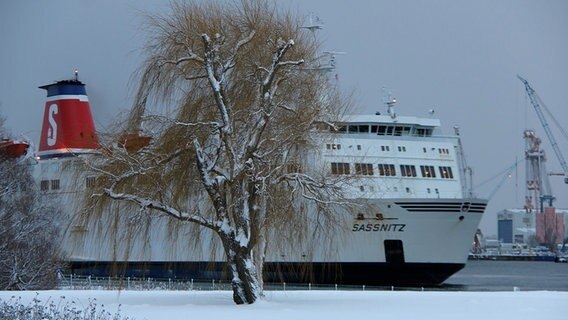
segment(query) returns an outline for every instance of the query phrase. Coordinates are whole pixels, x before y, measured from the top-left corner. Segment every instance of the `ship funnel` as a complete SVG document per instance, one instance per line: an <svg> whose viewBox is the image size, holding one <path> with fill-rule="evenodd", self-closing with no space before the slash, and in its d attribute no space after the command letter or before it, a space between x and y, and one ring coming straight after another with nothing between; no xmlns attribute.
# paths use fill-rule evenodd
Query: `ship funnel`
<svg viewBox="0 0 568 320"><path fill-rule="evenodd" d="M46 101L38 153L38 157L44 159L56 157L72 156L85 153L90 153L99 147L98 141L88 99L86 92L85 86L76 76L74 80L65 80L38 87L47 91L47 97Z"/></svg>

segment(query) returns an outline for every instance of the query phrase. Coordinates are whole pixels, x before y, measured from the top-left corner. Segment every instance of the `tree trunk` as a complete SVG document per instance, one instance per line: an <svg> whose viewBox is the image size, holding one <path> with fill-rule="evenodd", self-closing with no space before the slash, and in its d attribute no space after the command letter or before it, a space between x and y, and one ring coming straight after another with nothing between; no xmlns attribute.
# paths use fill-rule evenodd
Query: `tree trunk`
<svg viewBox="0 0 568 320"><path fill-rule="evenodd" d="M258 281L257 274L253 258L253 251L246 247L241 247L237 241L230 239L224 239L225 249L227 259L227 263L232 277L231 281L233 292L233 299L236 304L253 304L260 296L260 286Z"/></svg>
<svg viewBox="0 0 568 320"><path fill-rule="evenodd" d="M254 252L253 250L254 256L254 264L256 269L257 279L259 287L259 294L262 298L264 295L263 268L264 264L266 247L266 240L262 232L258 236L257 246L256 246Z"/></svg>

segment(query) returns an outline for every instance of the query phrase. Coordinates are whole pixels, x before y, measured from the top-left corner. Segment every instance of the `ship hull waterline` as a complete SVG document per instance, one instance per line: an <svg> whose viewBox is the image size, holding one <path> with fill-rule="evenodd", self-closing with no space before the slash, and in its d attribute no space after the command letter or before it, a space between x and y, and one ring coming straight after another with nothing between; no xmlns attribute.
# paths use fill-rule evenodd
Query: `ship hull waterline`
<svg viewBox="0 0 568 320"><path fill-rule="evenodd" d="M278 262L267 262L264 267L263 280L267 283L274 283L328 285L398 286L403 287L430 286L436 286L441 284L452 275L464 268L465 264L455 263L392 263L336 262L332 263ZM230 281L230 274L227 269L226 263L220 262L124 262L100 261L96 262L72 261L69 268L71 274L82 276L103 277L114 275L118 277L145 278L168 280L189 280L206 282L217 281Z"/></svg>

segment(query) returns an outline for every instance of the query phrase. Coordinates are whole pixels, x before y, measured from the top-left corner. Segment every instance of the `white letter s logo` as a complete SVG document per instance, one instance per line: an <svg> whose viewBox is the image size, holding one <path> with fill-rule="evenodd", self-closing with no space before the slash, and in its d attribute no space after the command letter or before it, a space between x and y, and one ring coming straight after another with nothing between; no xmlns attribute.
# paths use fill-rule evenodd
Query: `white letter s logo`
<svg viewBox="0 0 568 320"><path fill-rule="evenodd" d="M48 115L48 120L50 127L48 128L47 141L48 146L52 146L56 144L57 136L57 123L55 120L54 115L58 114L58 108L57 104L53 104L49 106Z"/></svg>

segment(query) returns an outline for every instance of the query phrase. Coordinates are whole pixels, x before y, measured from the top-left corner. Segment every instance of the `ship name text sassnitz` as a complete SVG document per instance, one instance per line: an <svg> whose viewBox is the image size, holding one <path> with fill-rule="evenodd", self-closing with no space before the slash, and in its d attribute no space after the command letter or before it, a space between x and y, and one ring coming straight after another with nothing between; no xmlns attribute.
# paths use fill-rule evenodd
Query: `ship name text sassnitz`
<svg viewBox="0 0 568 320"><path fill-rule="evenodd" d="M406 224L384 224L380 223L374 224L370 223L366 224L362 224L354 223L352 229L353 232L404 232L405 230Z"/></svg>

